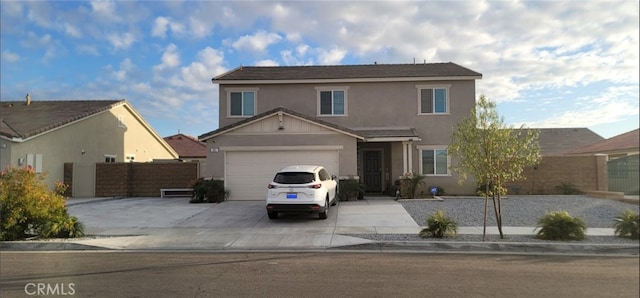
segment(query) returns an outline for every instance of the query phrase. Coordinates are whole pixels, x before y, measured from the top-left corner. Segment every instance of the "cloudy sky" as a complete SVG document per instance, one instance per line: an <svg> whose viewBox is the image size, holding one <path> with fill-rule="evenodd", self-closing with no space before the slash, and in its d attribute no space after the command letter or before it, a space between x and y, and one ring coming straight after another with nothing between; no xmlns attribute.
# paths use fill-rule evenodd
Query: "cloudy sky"
<svg viewBox="0 0 640 298"><path fill-rule="evenodd" d="M484 94L498 104L498 111L509 125L535 127L587 127L606 138L639 128L639 2L635 0L619 1L408 1L345 2L339 1L82 1L4 1L0 3L1 49L0 101L23 100L28 91L33 100L74 99L127 99L162 137L180 132L196 136L218 128L217 86L210 83L212 77L242 65L323 65L431 62L454 62L482 73L484 79L477 81L477 95Z"/></svg>

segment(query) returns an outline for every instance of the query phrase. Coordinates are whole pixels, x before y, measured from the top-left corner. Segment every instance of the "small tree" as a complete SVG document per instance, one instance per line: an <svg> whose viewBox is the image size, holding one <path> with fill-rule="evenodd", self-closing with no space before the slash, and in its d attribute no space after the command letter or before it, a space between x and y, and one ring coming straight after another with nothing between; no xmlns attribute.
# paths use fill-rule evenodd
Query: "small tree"
<svg viewBox="0 0 640 298"><path fill-rule="evenodd" d="M501 197L506 194L505 182L521 179L524 167L538 163L539 156L538 132L534 130L525 130L523 126L516 130L506 126L496 110L496 104L488 100L485 96L481 95L469 118L463 119L457 126L453 133L451 143L448 149L451 157L457 159L457 164L452 168L458 175L460 184L466 180L469 175L475 177L480 187L479 192L485 199L484 210L483 242L486 234L488 198L492 198L496 220L501 239L503 239Z"/></svg>

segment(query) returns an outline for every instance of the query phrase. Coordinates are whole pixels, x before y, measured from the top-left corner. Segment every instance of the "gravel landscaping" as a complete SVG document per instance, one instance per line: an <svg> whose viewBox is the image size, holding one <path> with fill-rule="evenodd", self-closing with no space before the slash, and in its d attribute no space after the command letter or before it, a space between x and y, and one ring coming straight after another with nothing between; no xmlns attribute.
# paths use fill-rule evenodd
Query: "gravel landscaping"
<svg viewBox="0 0 640 298"><path fill-rule="evenodd" d="M639 213L639 205L615 201L581 196L510 196L502 200L503 227L528 227L535 228L539 218L551 211L568 211L572 216L581 218L588 228L613 228L615 218L628 208ZM484 199L480 198L442 197L443 201L433 200L404 200L398 201L419 225L424 226L427 218L437 210L443 210L446 215L454 219L460 227L483 227L483 219ZM462 241L467 242L482 241L482 235L458 235L452 238L421 238L417 235L407 234L363 234L354 236L362 238L380 241ZM639 244L639 240L632 240L618 237L598 236L588 236L586 240L577 243L610 244ZM536 239L531 235L511 235L505 234L505 239L500 239L498 235L487 235L485 240L495 242L550 242ZM492 201L489 199L487 226L496 226Z"/></svg>

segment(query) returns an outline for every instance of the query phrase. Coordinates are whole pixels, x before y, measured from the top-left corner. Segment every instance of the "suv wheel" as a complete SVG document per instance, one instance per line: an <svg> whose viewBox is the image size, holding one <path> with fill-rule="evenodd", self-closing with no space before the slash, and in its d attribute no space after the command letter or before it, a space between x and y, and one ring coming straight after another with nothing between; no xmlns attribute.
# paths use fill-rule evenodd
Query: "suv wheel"
<svg viewBox="0 0 640 298"><path fill-rule="evenodd" d="M328 216L330 205L328 198L327 198L325 202L325 206L326 206L325 210L323 212L319 213L319 218L322 219L327 219L328 217Z"/></svg>
<svg viewBox="0 0 640 298"><path fill-rule="evenodd" d="M277 219L278 215L278 213L276 212L268 212L268 218L271 219Z"/></svg>

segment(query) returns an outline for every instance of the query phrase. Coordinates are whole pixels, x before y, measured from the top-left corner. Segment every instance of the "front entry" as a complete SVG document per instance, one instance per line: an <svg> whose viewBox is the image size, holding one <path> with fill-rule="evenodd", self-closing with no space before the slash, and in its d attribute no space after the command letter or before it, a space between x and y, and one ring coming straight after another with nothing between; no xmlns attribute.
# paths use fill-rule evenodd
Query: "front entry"
<svg viewBox="0 0 640 298"><path fill-rule="evenodd" d="M363 150L363 181L365 185L365 191L370 192L382 192L382 151L378 150Z"/></svg>

